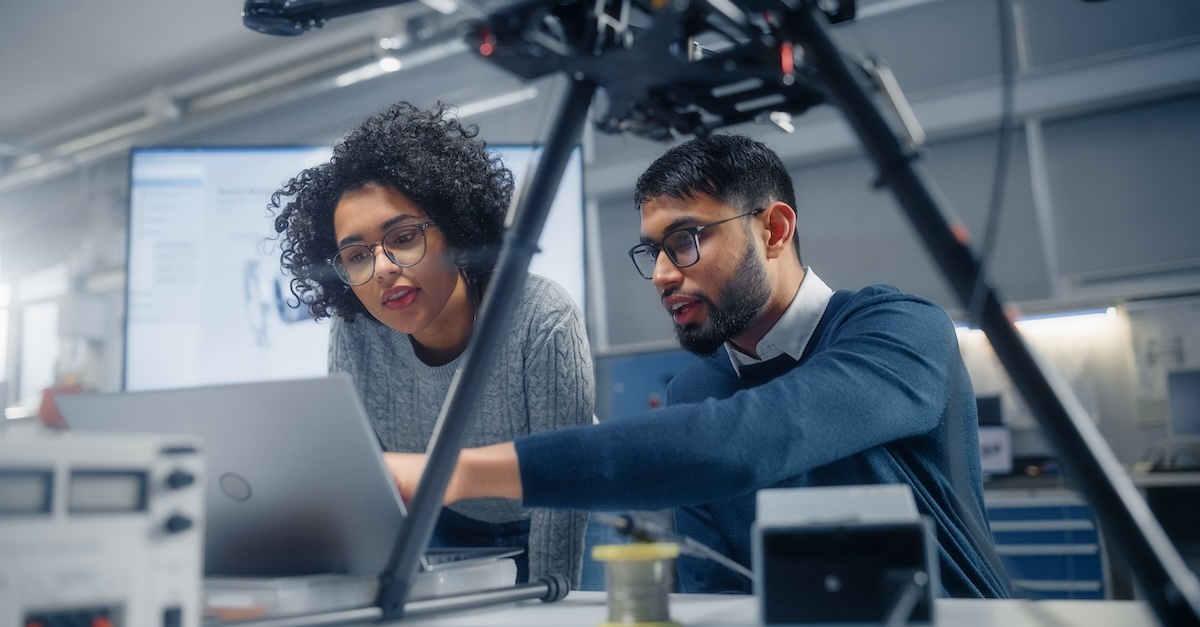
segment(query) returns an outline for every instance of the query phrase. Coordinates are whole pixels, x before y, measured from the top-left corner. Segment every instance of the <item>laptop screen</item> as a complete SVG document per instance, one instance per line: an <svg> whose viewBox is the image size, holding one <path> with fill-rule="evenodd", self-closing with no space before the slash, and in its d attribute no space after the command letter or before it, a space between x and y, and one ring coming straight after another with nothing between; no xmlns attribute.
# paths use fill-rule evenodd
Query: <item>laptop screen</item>
<svg viewBox="0 0 1200 627"><path fill-rule="evenodd" d="M378 576L385 567L406 512L381 456L378 442L350 380L342 375L323 378L238 384L115 394L82 394L59 398L59 407L70 430L162 433L195 435L203 438L208 470L206 492L205 567L206 575L281 576L334 573Z"/></svg>

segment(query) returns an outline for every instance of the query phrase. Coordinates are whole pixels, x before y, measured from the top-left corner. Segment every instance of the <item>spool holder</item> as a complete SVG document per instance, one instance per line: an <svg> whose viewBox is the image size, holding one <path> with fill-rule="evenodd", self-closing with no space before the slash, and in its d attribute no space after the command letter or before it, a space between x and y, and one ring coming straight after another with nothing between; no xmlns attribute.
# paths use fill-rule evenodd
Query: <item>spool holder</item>
<svg viewBox="0 0 1200 627"><path fill-rule="evenodd" d="M669 610L669 595L673 586L673 561L680 556L679 545L667 542L634 543L593 546L592 558L605 564L605 578L607 597L608 621L601 623L601 627L680 627L680 623L671 620Z"/></svg>

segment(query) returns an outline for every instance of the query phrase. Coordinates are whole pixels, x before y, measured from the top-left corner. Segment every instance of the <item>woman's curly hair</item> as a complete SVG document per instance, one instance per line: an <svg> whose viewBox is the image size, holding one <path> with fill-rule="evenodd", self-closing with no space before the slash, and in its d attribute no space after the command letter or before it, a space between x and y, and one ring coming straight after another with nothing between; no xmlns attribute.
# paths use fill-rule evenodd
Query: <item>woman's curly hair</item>
<svg viewBox="0 0 1200 627"><path fill-rule="evenodd" d="M342 282L328 262L337 250L333 224L334 211L343 194L374 183L397 190L423 210L435 222L450 246L458 252L458 263L474 286L493 270L502 242L505 215L513 192L513 177L496 155L488 153L474 126L463 127L441 102L432 110L422 110L402 101L369 119L336 144L330 161L302 171L272 194L270 205L276 232L281 240L281 267L292 275L290 290L317 320L335 315L350 321L367 311L350 288Z"/></svg>

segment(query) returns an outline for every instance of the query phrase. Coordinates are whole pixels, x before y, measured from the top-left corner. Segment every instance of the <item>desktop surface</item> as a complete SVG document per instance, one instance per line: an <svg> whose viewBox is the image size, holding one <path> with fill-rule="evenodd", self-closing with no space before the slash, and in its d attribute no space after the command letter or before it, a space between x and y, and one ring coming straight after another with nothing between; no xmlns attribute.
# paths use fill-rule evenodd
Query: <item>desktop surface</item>
<svg viewBox="0 0 1200 627"><path fill-rule="evenodd" d="M950 627L1050 627L1148 627L1156 624L1148 607L1137 601L1046 601L956 599L937 599L935 625ZM448 613L435 616L417 617L394 624L406 626L493 626L497 627L578 626L593 627L607 621L606 595L602 592L573 591L563 600L552 604L530 601L471 611ZM689 627L730 627L760 625L756 597L745 595L716 595L672 594L670 600L671 619Z"/></svg>

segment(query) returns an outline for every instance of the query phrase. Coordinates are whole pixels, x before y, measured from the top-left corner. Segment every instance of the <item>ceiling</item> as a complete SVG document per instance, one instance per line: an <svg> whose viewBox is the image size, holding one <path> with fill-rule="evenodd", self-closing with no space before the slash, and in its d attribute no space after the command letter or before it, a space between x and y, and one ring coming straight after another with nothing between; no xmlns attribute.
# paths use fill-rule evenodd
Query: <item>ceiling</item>
<svg viewBox="0 0 1200 627"><path fill-rule="evenodd" d="M34 161L79 153L83 144L73 143L105 130L134 130L143 144L148 130L210 118L233 120L254 110L245 104L269 95L290 90L292 100L316 81L383 52L379 42L386 37L410 50L454 37L454 25L471 15L471 11L445 16L416 1L331 20L324 28L302 37L273 37L252 31L241 24L242 0L110 0L80 3L67 0L48 0L36 2L6 2L0 24L0 109L0 175L20 170ZM98 136L91 145L103 143Z"/></svg>
<svg viewBox="0 0 1200 627"><path fill-rule="evenodd" d="M527 84L467 50L460 33L463 23L513 0L420 0L339 18L300 37L273 37L249 30L241 22L242 0L105 0L101 2L0 0L4 4L0 28L0 209L1 221L12 222L23 203L8 193L125 154L131 145L283 143L329 143L365 116L400 98L425 106L442 99L467 110L499 109L478 123L491 143L521 143L542 140L563 86L557 78ZM848 52L878 54L891 67L933 140L993 130L999 115L1000 50L998 7L1011 7L1018 19L1017 116L1047 119L1200 91L1200 1L1177 0L858 0L858 17L832 33ZM629 184L663 147L637 137L590 135L589 195L600 200L626 198ZM792 167L857 154L857 144L831 108L821 106L796 121L798 139L779 146L782 158ZM402 59L405 69L344 88L336 79L386 53ZM431 7L450 1L458 10L445 16ZM381 40L398 39L399 50L384 51ZM743 132L776 135L770 124ZM516 95L505 108L491 101Z"/></svg>
<svg viewBox="0 0 1200 627"><path fill-rule="evenodd" d="M76 127L149 98L155 88L180 86L203 75L216 82L221 69L229 77L288 57L306 57L353 38L365 38L380 20L378 15L353 16L331 23L323 37L276 38L253 32L241 24L242 0L110 0L80 3L70 0L47 0L36 2L7 2L0 25L0 56L7 60L0 67L0 141L13 150L36 149L39 140L56 135L56 127Z"/></svg>
<svg viewBox="0 0 1200 627"><path fill-rule="evenodd" d="M344 72L350 64L379 53L380 38L401 36L401 55L449 41L431 73L375 82L389 85L386 97L424 101L442 97L461 102L520 87L519 81L464 51L457 25L511 0L421 0L334 19L323 28L300 37L283 38L258 34L241 25L242 0L105 0L101 2L4 0L0 35L0 194L6 190L5 177L47 160L69 158L73 164L120 153L132 142L151 143L199 137L267 110L286 116L285 105L307 100L329 87L330 73ZM997 4L1009 1L1022 16L1024 53L1033 67L1052 67L1197 35L1200 5L1190 0L995 0L858 0L859 18L850 23L841 43L883 53L911 98L997 79L999 64ZM374 95L363 111L342 105L341 110L354 119L381 106ZM448 1L458 10L445 16L430 7ZM354 90L342 90L339 100L354 103ZM129 137L129 142L107 142L114 137ZM327 118L309 117L319 127ZM277 136L247 141L280 141Z"/></svg>

